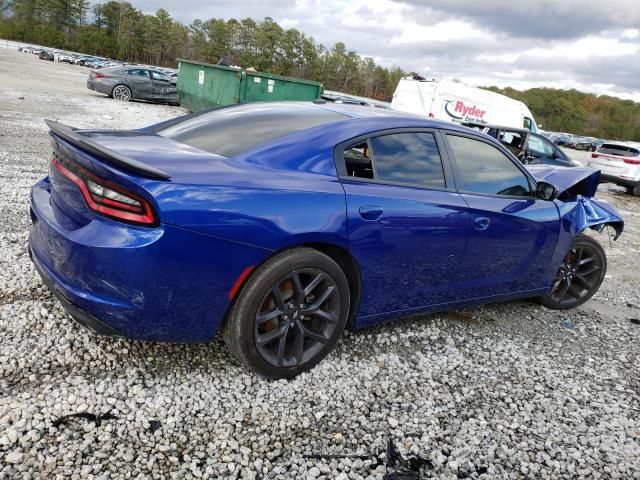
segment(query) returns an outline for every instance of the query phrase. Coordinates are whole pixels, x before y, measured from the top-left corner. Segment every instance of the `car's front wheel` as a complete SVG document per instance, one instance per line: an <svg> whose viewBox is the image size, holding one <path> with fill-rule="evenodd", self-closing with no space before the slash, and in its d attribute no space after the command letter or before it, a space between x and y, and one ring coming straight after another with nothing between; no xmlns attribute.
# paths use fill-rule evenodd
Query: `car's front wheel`
<svg viewBox="0 0 640 480"><path fill-rule="evenodd" d="M541 303L547 308L559 310L571 309L582 304L591 298L599 288L606 274L607 262L605 253L601 245L595 240L581 233L576 237L565 257L556 276L550 291L541 298Z"/></svg>
<svg viewBox="0 0 640 480"><path fill-rule="evenodd" d="M252 274L239 293L228 315L224 331L224 339L229 349L238 360L261 376L274 379L292 377L315 366L332 350L344 330L349 312L350 298L349 286L345 274L336 262L319 251L309 248L297 248L277 255L268 261Z"/></svg>
<svg viewBox="0 0 640 480"><path fill-rule="evenodd" d="M626 187L627 193L628 193L635 196L640 196L640 184L638 185L632 186L628 186Z"/></svg>
<svg viewBox="0 0 640 480"><path fill-rule="evenodd" d="M130 88L125 85L118 85L113 88L112 93L112 98L123 101L130 101L132 96Z"/></svg>

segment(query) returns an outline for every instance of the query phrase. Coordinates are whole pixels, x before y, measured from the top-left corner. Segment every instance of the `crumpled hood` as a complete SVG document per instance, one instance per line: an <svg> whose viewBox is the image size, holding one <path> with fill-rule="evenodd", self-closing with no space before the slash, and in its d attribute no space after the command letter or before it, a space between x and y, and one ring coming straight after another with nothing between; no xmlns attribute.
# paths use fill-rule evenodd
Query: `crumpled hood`
<svg viewBox="0 0 640 480"><path fill-rule="evenodd" d="M525 167L537 181L544 181L553 185L559 190L558 198L571 198L579 195L587 197L591 197L595 196L599 181L601 171L586 167L557 167L546 165L526 165Z"/></svg>

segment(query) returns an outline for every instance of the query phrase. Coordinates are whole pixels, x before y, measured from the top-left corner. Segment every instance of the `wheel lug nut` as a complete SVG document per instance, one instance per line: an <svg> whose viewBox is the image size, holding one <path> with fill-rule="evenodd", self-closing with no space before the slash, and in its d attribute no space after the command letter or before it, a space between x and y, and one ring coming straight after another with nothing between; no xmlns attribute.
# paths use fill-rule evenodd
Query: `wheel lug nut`
<svg viewBox="0 0 640 480"><path fill-rule="evenodd" d="M300 308L304 308L304 304L300 304L299 307Z"/></svg>

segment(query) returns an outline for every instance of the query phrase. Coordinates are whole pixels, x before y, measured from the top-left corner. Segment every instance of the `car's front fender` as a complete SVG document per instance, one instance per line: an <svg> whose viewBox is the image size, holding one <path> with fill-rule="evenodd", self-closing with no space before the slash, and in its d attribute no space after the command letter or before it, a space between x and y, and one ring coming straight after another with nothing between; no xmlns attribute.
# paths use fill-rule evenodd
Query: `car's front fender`
<svg viewBox="0 0 640 480"><path fill-rule="evenodd" d="M615 230L616 234L614 240L618 238L622 233L624 228L624 222L619 213L613 206L606 202L578 195L570 201L561 202L557 201L559 211L563 226L562 230L574 237L588 228L600 231L600 230L609 224Z"/></svg>

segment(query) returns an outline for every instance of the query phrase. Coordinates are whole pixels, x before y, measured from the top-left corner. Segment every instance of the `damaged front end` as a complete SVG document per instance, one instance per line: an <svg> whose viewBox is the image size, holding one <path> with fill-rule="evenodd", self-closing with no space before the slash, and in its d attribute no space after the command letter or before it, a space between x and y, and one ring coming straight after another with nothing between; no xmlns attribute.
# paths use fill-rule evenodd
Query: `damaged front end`
<svg viewBox="0 0 640 480"><path fill-rule="evenodd" d="M526 167L536 180L546 182L556 187L558 192L555 201L559 211L562 224L561 235L566 238L561 238L559 243L564 243L568 246L578 234L588 228L601 232L606 226L611 226L615 231L614 241L622 234L624 227L624 222L619 213L613 206L604 201L594 199L599 182L600 171L585 167L576 167L572 168L537 165L531 165Z"/></svg>

